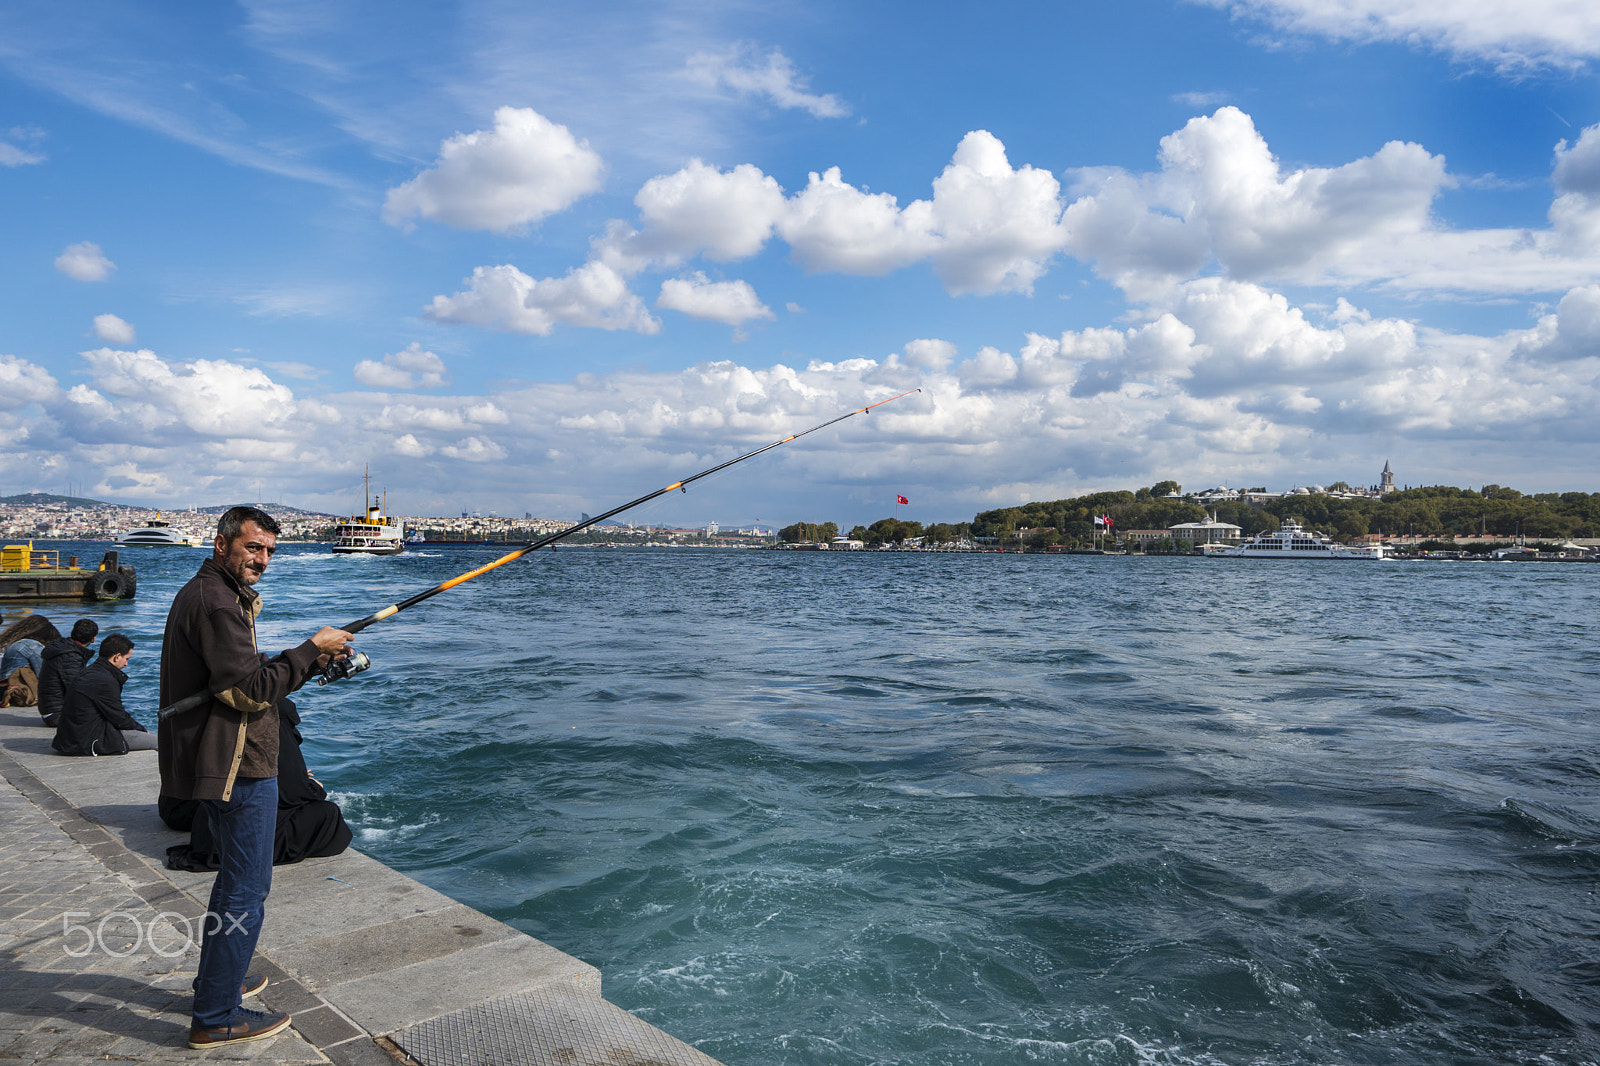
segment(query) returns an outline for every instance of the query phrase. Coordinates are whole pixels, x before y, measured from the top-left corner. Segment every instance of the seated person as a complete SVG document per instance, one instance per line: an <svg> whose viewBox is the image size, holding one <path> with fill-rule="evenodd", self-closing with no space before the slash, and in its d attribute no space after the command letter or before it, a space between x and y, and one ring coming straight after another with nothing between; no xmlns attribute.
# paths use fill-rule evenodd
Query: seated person
<svg viewBox="0 0 1600 1066"><path fill-rule="evenodd" d="M345 851L354 837L337 804L327 799L327 792L308 770L301 749L302 737L298 729L300 720L295 703L285 697L277 705L279 726L278 785L279 794L273 859L274 865L293 864L305 858L333 856ZM157 805L161 818L170 828L191 831L191 843L168 848L166 864L169 869L217 870L218 856L210 821L198 801L161 796Z"/></svg>
<svg viewBox="0 0 1600 1066"><path fill-rule="evenodd" d="M70 637L61 638L44 645L42 653L43 667L38 676L38 710L44 725L55 726L68 691L82 669L93 657L94 653L90 645L98 632L98 626L92 619L79 619L74 625Z"/></svg>
<svg viewBox="0 0 1600 1066"><path fill-rule="evenodd" d="M4 683L4 696L0 700L0 706L33 706L37 701L38 678L42 669L42 651L44 644L59 639L61 635L44 615L30 614L0 632L0 682Z"/></svg>
<svg viewBox="0 0 1600 1066"><path fill-rule="evenodd" d="M127 679L125 671L134 646L129 637L113 632L100 644L100 657L81 671L68 692L58 719L57 731L51 747L60 754L74 756L121 755L133 750L157 750L156 734L149 732L123 708L121 690Z"/></svg>

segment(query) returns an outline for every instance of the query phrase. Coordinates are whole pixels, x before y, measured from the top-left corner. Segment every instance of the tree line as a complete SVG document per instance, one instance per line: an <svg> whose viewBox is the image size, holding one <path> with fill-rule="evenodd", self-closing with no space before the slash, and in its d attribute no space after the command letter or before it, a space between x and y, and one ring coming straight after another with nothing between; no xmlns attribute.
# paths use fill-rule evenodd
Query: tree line
<svg viewBox="0 0 1600 1066"><path fill-rule="evenodd" d="M1293 519L1310 528L1347 540L1371 534L1442 538L1480 534L1506 538L1521 535L1532 541L1600 537L1600 493L1569 492L1525 494L1513 488L1490 484L1477 491L1449 486L1430 486L1396 491L1379 498L1349 498L1319 494L1283 496L1258 505L1238 500L1203 505L1193 498L1170 496L1183 490L1177 482L1168 480L1134 491L1118 490L1053 501L1038 501L978 513L970 523L924 525L890 517L851 530L851 536L871 547L920 539L929 546L970 538L993 538L996 543L1037 549L1092 543L1096 537L1095 516L1110 514L1117 534L1135 529L1164 530L1176 524L1201 521L1214 514L1217 520L1239 526L1246 537L1278 530L1285 520ZM832 540L840 527L831 523L797 523L780 531L779 538L790 543Z"/></svg>

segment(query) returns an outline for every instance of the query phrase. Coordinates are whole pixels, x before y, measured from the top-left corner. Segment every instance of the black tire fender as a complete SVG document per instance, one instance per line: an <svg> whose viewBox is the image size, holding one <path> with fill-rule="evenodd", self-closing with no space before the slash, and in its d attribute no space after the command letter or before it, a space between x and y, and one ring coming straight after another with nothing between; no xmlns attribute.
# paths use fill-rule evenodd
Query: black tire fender
<svg viewBox="0 0 1600 1066"><path fill-rule="evenodd" d="M132 599L135 595L137 584L137 577L134 568L130 566L118 566L117 572L123 579L124 588L120 598L125 599Z"/></svg>
<svg viewBox="0 0 1600 1066"><path fill-rule="evenodd" d="M123 575L115 571L98 571L91 580L90 587L93 596L97 599L118 599L124 596L127 582Z"/></svg>

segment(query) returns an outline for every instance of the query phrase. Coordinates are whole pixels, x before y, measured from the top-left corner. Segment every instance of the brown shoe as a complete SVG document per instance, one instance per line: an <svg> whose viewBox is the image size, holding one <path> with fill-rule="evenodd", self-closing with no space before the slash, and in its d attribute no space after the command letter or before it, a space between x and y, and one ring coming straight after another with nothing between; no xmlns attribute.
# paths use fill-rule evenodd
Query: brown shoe
<svg viewBox="0 0 1600 1066"><path fill-rule="evenodd" d="M252 974L247 976L241 986L241 997L251 997L258 994L267 987L269 980L264 974Z"/></svg>
<svg viewBox="0 0 1600 1066"><path fill-rule="evenodd" d="M202 1049L225 1044L238 1043L273 1037L289 1027L292 1018L286 1013L266 1012L237 1008L229 1025L207 1028L192 1026L189 1034L188 1045L191 1049Z"/></svg>

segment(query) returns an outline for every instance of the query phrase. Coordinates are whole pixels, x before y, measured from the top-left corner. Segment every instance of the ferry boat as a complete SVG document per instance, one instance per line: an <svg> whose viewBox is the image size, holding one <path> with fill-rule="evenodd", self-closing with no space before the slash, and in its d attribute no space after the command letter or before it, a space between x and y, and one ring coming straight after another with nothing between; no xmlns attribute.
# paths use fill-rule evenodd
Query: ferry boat
<svg viewBox="0 0 1600 1066"><path fill-rule="evenodd" d="M1297 522L1289 519L1278 531L1259 535L1240 545L1207 552L1214 557L1284 559L1382 560L1387 558L1388 547L1380 544L1356 546L1339 545L1327 537L1305 529Z"/></svg>
<svg viewBox="0 0 1600 1066"><path fill-rule="evenodd" d="M364 498L370 498L373 502L367 507L365 516L352 516L337 525L332 552L336 554L395 555L404 551L406 542L403 523L386 515L377 497L370 495L370 470L365 479Z"/></svg>
<svg viewBox="0 0 1600 1066"><path fill-rule="evenodd" d="M169 522L156 518L147 526L121 533L114 538L114 543L126 546L151 546L200 547L206 542L201 537L184 533L171 527Z"/></svg>

